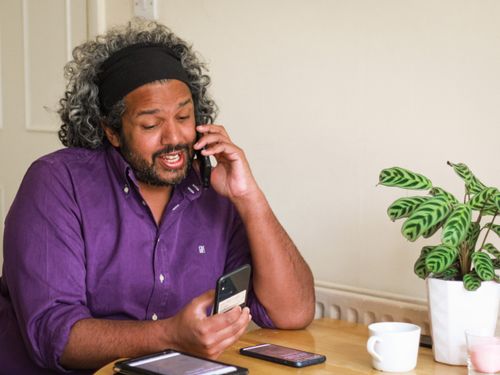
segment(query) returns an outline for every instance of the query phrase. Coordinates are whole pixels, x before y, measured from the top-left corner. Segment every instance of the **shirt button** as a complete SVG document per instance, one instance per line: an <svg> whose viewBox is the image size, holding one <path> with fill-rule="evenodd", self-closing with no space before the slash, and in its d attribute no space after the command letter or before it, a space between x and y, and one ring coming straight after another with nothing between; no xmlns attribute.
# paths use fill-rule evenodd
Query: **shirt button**
<svg viewBox="0 0 500 375"><path fill-rule="evenodd" d="M158 316L154 313L151 318L154 322L155 321L158 319Z"/></svg>
<svg viewBox="0 0 500 375"><path fill-rule="evenodd" d="M159 279L161 283L163 283L165 279L165 278L163 274L160 274Z"/></svg>
<svg viewBox="0 0 500 375"><path fill-rule="evenodd" d="M126 194L130 193L129 192L129 188L126 184L123 189L123 190L125 193Z"/></svg>

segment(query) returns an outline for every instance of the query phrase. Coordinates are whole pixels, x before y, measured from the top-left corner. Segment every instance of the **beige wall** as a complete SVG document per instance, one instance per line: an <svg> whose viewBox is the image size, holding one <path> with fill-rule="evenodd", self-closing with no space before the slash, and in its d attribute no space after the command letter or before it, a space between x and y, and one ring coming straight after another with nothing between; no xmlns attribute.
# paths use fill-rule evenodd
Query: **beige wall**
<svg viewBox="0 0 500 375"><path fill-rule="evenodd" d="M310 264L317 280L417 297L424 297L424 283L411 272L421 246L433 241L406 242L399 233L400 224L391 223L385 213L387 206L404 192L376 186L379 171L385 167L399 165L424 173L436 183L461 196L463 187L445 161L465 162L487 184L500 186L500 147L500 1L428 0L403 1L399 0L253 0L158 0L160 20L193 44L209 64L213 82L212 91L221 109L218 122L226 126L235 142L245 149L255 174L276 212ZM132 14L131 1L108 1L104 5L106 14L99 27L124 21Z"/></svg>

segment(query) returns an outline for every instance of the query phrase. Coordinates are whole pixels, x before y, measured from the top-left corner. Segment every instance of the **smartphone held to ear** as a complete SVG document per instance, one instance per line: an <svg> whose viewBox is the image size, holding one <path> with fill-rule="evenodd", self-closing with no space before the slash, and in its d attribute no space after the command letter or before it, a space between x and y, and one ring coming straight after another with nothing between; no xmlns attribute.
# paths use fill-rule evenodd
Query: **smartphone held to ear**
<svg viewBox="0 0 500 375"><path fill-rule="evenodd" d="M201 150L197 152L197 157L200 163L200 173L202 181L202 184L203 188L209 188L210 186L211 166L211 164L209 156L206 156L201 154Z"/></svg>
<svg viewBox="0 0 500 375"><path fill-rule="evenodd" d="M202 183L203 188L209 188L210 186L211 171L212 167L211 163L210 158L209 156L202 155L201 151L204 149L203 147L203 149L195 151L197 159L199 160L200 172ZM197 133L197 140L201 137L200 133Z"/></svg>
<svg viewBox="0 0 500 375"><path fill-rule="evenodd" d="M250 280L251 270L251 266L247 264L231 272L220 277L217 282L215 300L213 311L214 314L226 312L237 306L241 306L242 308L246 305Z"/></svg>

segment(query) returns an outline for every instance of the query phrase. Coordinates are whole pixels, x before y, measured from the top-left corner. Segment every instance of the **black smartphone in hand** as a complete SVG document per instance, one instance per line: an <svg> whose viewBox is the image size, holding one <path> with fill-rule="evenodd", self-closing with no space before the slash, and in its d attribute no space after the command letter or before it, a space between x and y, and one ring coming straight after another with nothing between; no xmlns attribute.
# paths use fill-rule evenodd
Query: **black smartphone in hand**
<svg viewBox="0 0 500 375"><path fill-rule="evenodd" d="M199 160L200 172L202 183L203 188L209 188L210 186L211 171L212 167L211 163L210 158L209 156L202 155L201 151L205 148L201 148L203 149L197 150L195 151L197 159ZM201 134L197 132L197 140L199 140L201 136Z"/></svg>
<svg viewBox="0 0 500 375"><path fill-rule="evenodd" d="M248 264L245 265L231 272L220 277L217 282L215 300L213 311L214 314L228 311L237 306L241 306L242 308L246 305L250 280L251 270L251 266Z"/></svg>
<svg viewBox="0 0 500 375"><path fill-rule="evenodd" d="M273 362L294 367L303 367L324 362L326 361L326 356L319 354L273 344L267 343L240 349L240 354Z"/></svg>

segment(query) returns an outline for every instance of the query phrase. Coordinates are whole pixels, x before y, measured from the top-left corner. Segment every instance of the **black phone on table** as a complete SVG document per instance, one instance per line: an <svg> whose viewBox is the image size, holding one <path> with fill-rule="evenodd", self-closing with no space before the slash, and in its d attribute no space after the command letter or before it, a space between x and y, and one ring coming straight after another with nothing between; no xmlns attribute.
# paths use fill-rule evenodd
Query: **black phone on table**
<svg viewBox="0 0 500 375"><path fill-rule="evenodd" d="M195 151L196 156L199 161L201 179L202 181L202 186L205 188L209 188L210 186L211 171L212 167L210 159L210 157L202 154L201 152L204 148ZM201 134L197 132L197 139L198 141L201 136Z"/></svg>
<svg viewBox="0 0 500 375"><path fill-rule="evenodd" d="M251 267L248 263L231 272L220 277L217 282L214 306L213 310L213 314L225 312L239 305L243 308L246 304L250 280L251 271Z"/></svg>
<svg viewBox="0 0 500 375"><path fill-rule="evenodd" d="M321 363L326 361L326 356L319 354L273 344L267 343L240 349L240 354L269 361L294 367L303 367Z"/></svg>
<svg viewBox="0 0 500 375"><path fill-rule="evenodd" d="M134 375L142 374L147 375L188 375L195 374L199 375L210 374L248 374L248 369L220 362L198 357L185 353L169 349L161 352L145 356L119 361L114 364L114 369L115 373Z"/></svg>

